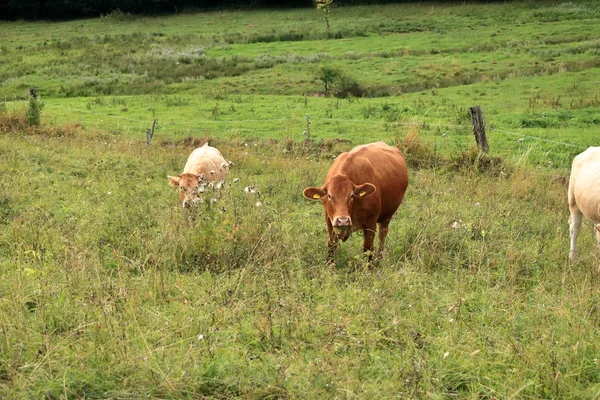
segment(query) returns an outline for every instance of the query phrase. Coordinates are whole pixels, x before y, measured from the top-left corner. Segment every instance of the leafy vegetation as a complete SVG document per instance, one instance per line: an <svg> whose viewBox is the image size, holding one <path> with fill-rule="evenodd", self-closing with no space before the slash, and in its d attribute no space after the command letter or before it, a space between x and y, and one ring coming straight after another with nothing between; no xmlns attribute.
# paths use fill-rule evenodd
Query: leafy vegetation
<svg viewBox="0 0 600 400"><path fill-rule="evenodd" d="M425 398L596 398L600 390L598 327L598 254L590 223L579 238L580 262L569 265L566 185L570 160L585 147L597 144L600 71L597 48L600 5L590 1L474 5L414 4L335 8L331 37L313 28L324 18L320 10L228 11L156 17L120 16L56 23L0 22L0 177L0 398ZM404 150L411 178L405 202L392 222L384 257L370 270L360 252L361 237L353 236L339 249L334 266L325 266L326 232L320 207L301 198L302 188L321 183L333 158L354 145L382 139ZM165 176L180 172L190 151L208 140L234 162L225 190L212 194L190 214L184 213ZM330 66L361 87L363 96L325 97L318 70ZM468 109L475 104L483 108L491 148L487 156L475 152ZM28 88L37 88L44 105L39 126L27 122ZM153 145L145 145L145 131L157 119ZM308 114L311 141L304 141Z"/></svg>
<svg viewBox="0 0 600 400"><path fill-rule="evenodd" d="M25 116L27 125L31 126L35 126L40 125L41 120L41 116L44 104L36 97L32 96L29 100L29 106Z"/></svg>

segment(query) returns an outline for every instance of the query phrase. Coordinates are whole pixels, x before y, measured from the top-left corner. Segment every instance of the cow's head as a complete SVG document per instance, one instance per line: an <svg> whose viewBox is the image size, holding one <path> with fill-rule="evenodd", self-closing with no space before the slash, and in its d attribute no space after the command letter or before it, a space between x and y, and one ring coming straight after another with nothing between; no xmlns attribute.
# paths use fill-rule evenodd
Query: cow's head
<svg viewBox="0 0 600 400"><path fill-rule="evenodd" d="M370 183L365 183L361 185L356 185L345 176L339 175L331 179L322 187L309 187L304 190L303 196L311 200L319 200L324 204L326 215L330 222L336 235L340 240L344 241L351 235L353 222L351 216L355 202L359 201L371 195L376 191L376 187Z"/></svg>
<svg viewBox="0 0 600 400"><path fill-rule="evenodd" d="M201 200L201 194L205 191L206 182L203 174L198 175L189 173L184 173L177 176L168 176L169 185L179 188L179 196L184 208L187 208Z"/></svg>

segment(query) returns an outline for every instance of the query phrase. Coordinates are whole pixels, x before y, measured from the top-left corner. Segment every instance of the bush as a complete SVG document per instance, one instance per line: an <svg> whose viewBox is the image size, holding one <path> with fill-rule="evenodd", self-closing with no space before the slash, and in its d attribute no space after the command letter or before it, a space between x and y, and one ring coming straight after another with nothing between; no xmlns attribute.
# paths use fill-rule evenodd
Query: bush
<svg viewBox="0 0 600 400"><path fill-rule="evenodd" d="M446 164L447 162L440 157L431 146L424 144L420 132L423 125L416 123L413 125L409 125L407 132L398 134L395 140L395 145L403 154L409 169L435 168Z"/></svg>
<svg viewBox="0 0 600 400"><path fill-rule="evenodd" d="M332 93L333 93L335 97L341 98L345 98L351 95L354 97L362 97L364 93L364 90L356 80L336 67L324 65L319 68L315 74L315 78L323 83L325 97Z"/></svg>
<svg viewBox="0 0 600 400"><path fill-rule="evenodd" d="M121 22L133 20L137 17L128 12L125 12L121 11L118 7L110 12L101 16L102 19L114 22Z"/></svg>
<svg viewBox="0 0 600 400"><path fill-rule="evenodd" d="M338 79L334 87L334 96L338 98L346 98L350 96L355 97L363 97L365 91L359 83L355 81L352 77L343 74L338 77Z"/></svg>
<svg viewBox="0 0 600 400"><path fill-rule="evenodd" d="M26 112L26 122L28 126L39 126L40 124L42 110L44 106L44 103L40 101L38 97L30 97L29 106Z"/></svg>
<svg viewBox="0 0 600 400"><path fill-rule="evenodd" d="M467 170L471 170L480 173L485 173L491 176L500 176L503 174L510 174L510 168L507 166L502 158L498 156L491 156L485 153L480 152L475 148L471 148L470 150L464 151L456 155L452 160L454 164L454 168L456 171Z"/></svg>

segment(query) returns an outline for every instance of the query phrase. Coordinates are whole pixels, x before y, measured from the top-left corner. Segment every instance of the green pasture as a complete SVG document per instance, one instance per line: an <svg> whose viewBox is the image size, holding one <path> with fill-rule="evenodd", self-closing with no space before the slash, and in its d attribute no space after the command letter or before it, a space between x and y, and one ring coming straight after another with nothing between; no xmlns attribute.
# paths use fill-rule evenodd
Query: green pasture
<svg viewBox="0 0 600 400"><path fill-rule="evenodd" d="M503 4L462 4L390 5L334 8L331 15L332 31L328 39L322 13L312 9L243 11L218 11L167 16L143 17L114 13L103 18L63 22L1 22L0 96L8 110L23 110L28 88L37 88L45 104L43 119L48 124L73 124L113 132L116 136L144 138L145 130L157 119L157 137L213 136L246 139L304 140L307 114L311 119L311 138L347 140L354 144L381 139L391 142L402 138L411 127L420 125L419 135L442 153L461 152L472 145L468 107L481 105L488 125L492 153L515 160L529 150L531 164L567 169L574 153L597 142L600 98L599 5L591 1L567 2L514 2ZM322 98L324 87L315 74L324 66L337 69L358 85L363 97Z"/></svg>
<svg viewBox="0 0 600 400"><path fill-rule="evenodd" d="M166 175L177 173L194 144L168 140L149 147L137 140L115 138L109 133L65 130L61 135L8 133L0 135L0 225L0 310L3 339L0 343L0 395L4 398L419 398L596 398L600 387L598 363L598 257L590 223L584 225L578 246L582 257L577 264L568 264L568 235L564 180L514 165L498 175L479 171L471 164L410 170L410 184L405 203L392 222L384 257L373 269L367 268L360 252L361 236L352 237L338 252L335 266L325 266L326 235L321 206L300 197L303 187L321 183L331 159L344 143L327 150L279 144L233 142L213 137L213 142L234 164L220 202L203 204L190 215L183 215L176 193L168 186ZM258 194L245 193L246 186L258 186Z"/></svg>
<svg viewBox="0 0 600 400"><path fill-rule="evenodd" d="M591 223L585 222L578 242L580 260L569 264L566 183L572 158L588 146L597 145L600 125L600 3L589 0L450 5L432 3L333 8L330 15L331 33L326 33L323 13L313 9L191 12L167 16L134 16L115 12L102 18L60 22L0 22L0 399L67 399L383 398L596 399L600 397L598 254ZM372 269L365 264L358 234L342 245L333 266L325 266L326 232L321 206L301 197L304 187L321 184L333 157L355 145L377 140L400 146L408 160L410 183L403 205L392 222L384 255ZM223 193L210 193L203 204L186 215L165 176L180 173L190 152L207 139L234 163ZM338 71L361 93L326 97L317 73L324 67ZM477 157L468 108L482 106L490 145L489 157ZM40 127L25 124L28 88L36 88L43 104ZM155 135L149 147L145 135L156 119Z"/></svg>

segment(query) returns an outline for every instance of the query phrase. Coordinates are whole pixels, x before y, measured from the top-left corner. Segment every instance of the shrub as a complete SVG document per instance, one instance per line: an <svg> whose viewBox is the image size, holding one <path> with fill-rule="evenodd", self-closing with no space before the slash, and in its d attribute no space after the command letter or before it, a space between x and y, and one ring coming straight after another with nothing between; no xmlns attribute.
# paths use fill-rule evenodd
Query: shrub
<svg viewBox="0 0 600 400"><path fill-rule="evenodd" d="M334 96L338 98L346 98L350 96L355 97L362 97L364 94L364 90L361 85L357 82L351 77L347 75L341 74L338 79L334 86Z"/></svg>
<svg viewBox="0 0 600 400"><path fill-rule="evenodd" d="M115 22L121 22L133 20L137 17L128 12L124 12L117 8L106 14L102 15L101 16L102 19Z"/></svg>
<svg viewBox="0 0 600 400"><path fill-rule="evenodd" d="M329 66L321 66L317 71L315 77L316 79L321 81L324 87L324 92L325 96L328 96L330 91L333 84L339 77L341 73L337 68Z"/></svg>
<svg viewBox="0 0 600 400"><path fill-rule="evenodd" d="M349 96L358 97L362 97L364 94L364 90L359 83L355 81L356 80L336 67L324 65L319 68L316 73L315 78L323 83L325 97L332 93L333 93L335 97L341 98L345 98Z"/></svg>
<svg viewBox="0 0 600 400"><path fill-rule="evenodd" d="M499 175L510 173L510 170L501 157L497 156L491 156L485 153L480 152L475 148L471 148L470 150L464 151L456 155L452 160L454 164L454 169L458 171L465 170L470 170L481 173L486 173L492 176L501 176Z"/></svg>
<svg viewBox="0 0 600 400"><path fill-rule="evenodd" d="M38 97L30 97L29 104L28 108L26 112L26 122L28 126L39 126L40 124L42 110L44 106L44 103L40 101Z"/></svg>
<svg viewBox="0 0 600 400"><path fill-rule="evenodd" d="M421 136L421 124L416 123L413 125L409 125L406 133L398 133L394 144L402 151L407 164L410 169L417 169L430 168L445 164L444 160L442 160L432 147L423 143Z"/></svg>

